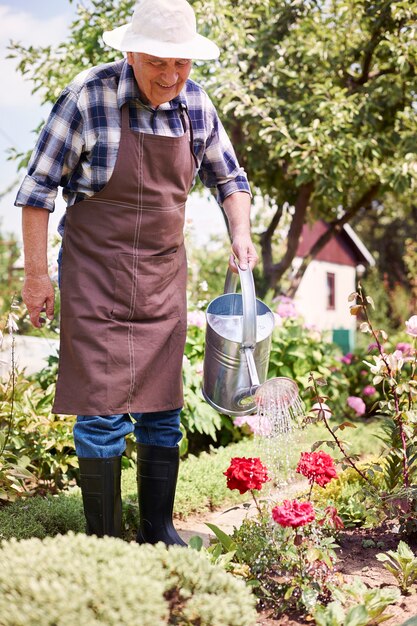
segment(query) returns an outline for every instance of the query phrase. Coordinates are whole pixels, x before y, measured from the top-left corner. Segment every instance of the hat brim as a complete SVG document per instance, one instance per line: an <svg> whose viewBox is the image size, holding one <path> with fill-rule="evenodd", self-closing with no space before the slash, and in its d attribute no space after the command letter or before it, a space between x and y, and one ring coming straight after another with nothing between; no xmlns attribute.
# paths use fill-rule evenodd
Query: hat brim
<svg viewBox="0 0 417 626"><path fill-rule="evenodd" d="M221 52L216 44L205 37L197 34L192 40L182 43L163 42L147 38L137 34L132 29L130 24L127 24L110 31L103 32L103 39L106 44L113 48L123 52L140 52L163 58L177 58L203 60L217 59Z"/></svg>

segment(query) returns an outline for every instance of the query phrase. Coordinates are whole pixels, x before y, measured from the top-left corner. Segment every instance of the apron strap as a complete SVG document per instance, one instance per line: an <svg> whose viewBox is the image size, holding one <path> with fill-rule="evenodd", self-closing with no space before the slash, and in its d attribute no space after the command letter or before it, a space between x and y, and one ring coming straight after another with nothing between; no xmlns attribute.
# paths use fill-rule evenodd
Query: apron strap
<svg viewBox="0 0 417 626"><path fill-rule="evenodd" d="M198 161L196 155L194 151L194 136L192 123L188 108L186 104L180 101L179 105L181 122L184 130L184 134L187 133L187 129L189 131L190 139L190 149L195 162L196 167L198 170L199 166ZM187 124L185 120L184 111L187 115L188 129Z"/></svg>
<svg viewBox="0 0 417 626"><path fill-rule="evenodd" d="M130 130L130 123L129 106L129 102L126 102L121 108L121 127L123 131Z"/></svg>

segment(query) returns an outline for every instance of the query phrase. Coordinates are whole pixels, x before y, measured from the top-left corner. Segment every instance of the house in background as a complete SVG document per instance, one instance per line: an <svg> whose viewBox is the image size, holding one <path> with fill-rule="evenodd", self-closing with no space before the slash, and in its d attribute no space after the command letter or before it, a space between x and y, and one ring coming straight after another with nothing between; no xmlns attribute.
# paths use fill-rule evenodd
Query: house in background
<svg viewBox="0 0 417 626"><path fill-rule="evenodd" d="M324 247L309 265L296 292L295 301L298 310L305 319L306 324L314 326L321 330L330 331L332 340L341 347L344 353L351 351L355 346L356 317L350 315L348 299L349 295L356 290L357 279L363 272L366 266L375 266L375 261L371 254L350 226L346 224L341 232L333 237ZM312 246L329 227L324 221L319 221L311 225L304 225L296 257L295 264L300 264L302 259L308 254Z"/></svg>

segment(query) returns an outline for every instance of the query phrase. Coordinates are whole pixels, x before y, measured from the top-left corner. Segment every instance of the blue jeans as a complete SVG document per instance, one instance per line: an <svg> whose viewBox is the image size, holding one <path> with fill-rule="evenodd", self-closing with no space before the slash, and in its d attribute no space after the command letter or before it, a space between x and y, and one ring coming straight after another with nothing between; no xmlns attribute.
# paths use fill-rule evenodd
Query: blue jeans
<svg viewBox="0 0 417 626"><path fill-rule="evenodd" d="M87 416L79 415L73 431L76 451L77 456L89 458L108 458L122 455L126 447L125 436L131 433L135 433L136 441L148 445L172 447L177 446L182 437L180 429L180 416L181 408L173 410L147 413L119 414L106 416L102 415Z"/></svg>

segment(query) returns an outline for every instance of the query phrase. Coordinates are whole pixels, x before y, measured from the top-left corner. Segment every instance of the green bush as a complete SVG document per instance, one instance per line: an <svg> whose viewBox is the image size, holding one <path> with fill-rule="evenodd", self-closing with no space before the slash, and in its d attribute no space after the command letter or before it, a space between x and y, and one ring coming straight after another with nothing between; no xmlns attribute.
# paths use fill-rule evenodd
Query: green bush
<svg viewBox="0 0 417 626"><path fill-rule="evenodd" d="M38 496L22 499L4 507L0 508L0 539L7 540L12 538L25 539L36 537L40 539L50 536L67 533L69 531L84 532L85 524L81 496L60 494L61 495L42 497Z"/></svg>
<svg viewBox="0 0 417 626"><path fill-rule="evenodd" d="M50 489L60 489L76 476L78 464L75 454L72 432L75 416L51 415L51 408L54 392L54 385L42 386L38 380L28 378L21 372L15 377L14 387L6 381L0 381L0 392L2 399L0 403L0 434L4 435L7 441L5 445L5 452L14 455L20 459L27 459L27 469L31 471L37 480L47 484Z"/></svg>
<svg viewBox="0 0 417 626"><path fill-rule="evenodd" d="M328 341L319 331L305 327L301 318L285 318L281 326L275 328L272 337L272 343L268 374L268 378L284 376L293 379L298 383L301 393L308 385L308 379L311 372L317 372L324 378L332 377L332 403L344 403L348 382L344 376L337 373L337 369L340 364L340 350L335 344ZM308 405L310 398L302 397Z"/></svg>
<svg viewBox="0 0 417 626"><path fill-rule="evenodd" d="M205 557L193 551L178 547L167 549L161 543L156 546L129 544L113 538L99 539L82 535L66 535L53 538L4 542L0 549L0 626L71 626L75 624L120 626L138 624L145 626L173 625L194 626L252 626L257 621L253 598L242 581L237 580L220 568L211 565Z"/></svg>
<svg viewBox="0 0 417 626"><path fill-rule="evenodd" d="M383 480L381 473L375 473L373 480L374 489L373 490L359 474L352 468L347 468L339 474L338 478L332 481L327 485L325 490L315 484L312 493L313 501L324 509L327 505L335 506L346 528L351 528L365 526L376 526L382 519L382 510L375 506L376 488L380 486ZM362 472L367 473L368 468L372 467L372 460L365 463L357 463L357 465Z"/></svg>

